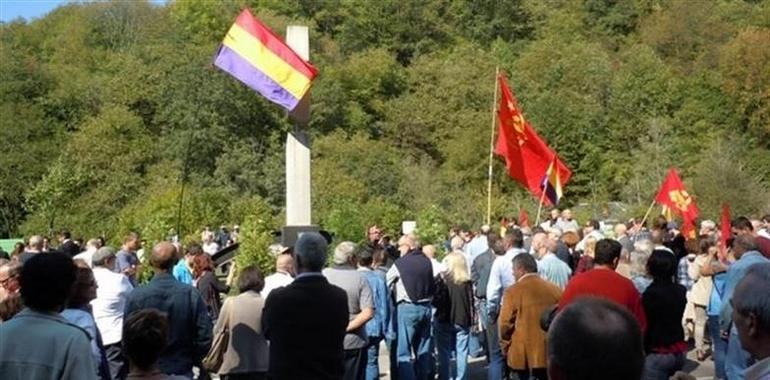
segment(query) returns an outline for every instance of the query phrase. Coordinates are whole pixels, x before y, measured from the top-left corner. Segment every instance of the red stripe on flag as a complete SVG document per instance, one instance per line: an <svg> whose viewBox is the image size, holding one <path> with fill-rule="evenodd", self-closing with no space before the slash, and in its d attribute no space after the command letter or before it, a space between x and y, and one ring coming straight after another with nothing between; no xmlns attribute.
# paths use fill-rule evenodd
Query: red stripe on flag
<svg viewBox="0 0 770 380"><path fill-rule="evenodd" d="M298 71L311 80L317 75L318 71L316 68L304 60L268 28L252 15L248 9L244 9L237 18L235 23L253 36L258 39L270 50Z"/></svg>

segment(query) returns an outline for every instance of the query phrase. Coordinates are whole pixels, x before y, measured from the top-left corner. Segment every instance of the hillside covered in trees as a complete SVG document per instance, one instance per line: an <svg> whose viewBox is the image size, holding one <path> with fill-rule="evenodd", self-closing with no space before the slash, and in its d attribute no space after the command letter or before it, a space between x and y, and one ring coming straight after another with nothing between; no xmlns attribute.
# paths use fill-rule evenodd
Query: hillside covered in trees
<svg viewBox="0 0 770 380"><path fill-rule="evenodd" d="M643 213L670 165L679 168L704 217L717 218L722 202L730 202L734 214L770 212L770 1L707 0L587 0L583 1L495 0L350 1L346 0L176 0L162 6L137 0L64 5L39 20L15 21L0 25L0 238L67 227L82 236L104 235L114 240L132 228L155 240L176 226L182 179L186 181L181 233L191 235L205 224L245 223L244 229L280 227L283 216L285 135L292 128L283 111L211 65L217 46L243 6L281 35L290 23L311 26L311 62L321 71L312 88L313 220L341 238L360 240L365 223L378 223L394 233L403 219L415 219L443 234L447 222L480 225L486 212L486 181L495 68L504 69L529 121L560 154L575 175L565 189L564 205L590 204L579 217L599 212L606 201L624 202L630 216ZM495 159L493 215L515 215L521 207L534 211L538 203L505 174L502 160Z"/></svg>

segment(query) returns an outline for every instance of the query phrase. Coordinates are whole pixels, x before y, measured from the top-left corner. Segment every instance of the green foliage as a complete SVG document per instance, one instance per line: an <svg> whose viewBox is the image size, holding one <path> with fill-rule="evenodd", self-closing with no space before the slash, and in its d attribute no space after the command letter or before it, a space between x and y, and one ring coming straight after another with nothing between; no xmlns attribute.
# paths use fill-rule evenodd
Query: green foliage
<svg viewBox="0 0 770 380"><path fill-rule="evenodd" d="M423 245L433 244L432 245L440 246L446 237L447 232L449 228L443 211L437 205L432 205L418 212L416 223L417 223L416 233Z"/></svg>
<svg viewBox="0 0 770 380"><path fill-rule="evenodd" d="M275 258L270 255L268 248L273 242L272 232L276 227L272 222L272 216L270 208L265 202L258 198L244 201L237 206L244 217L241 227L241 241L238 255L236 257L236 262L237 268L244 268L248 266L254 265L258 267L264 275L268 275L274 271L274 266Z"/></svg>
<svg viewBox="0 0 770 380"><path fill-rule="evenodd" d="M738 214L769 212L770 162L770 1L544 1L433 0L417 1L189 0L164 3L114 1L67 4L34 21L14 21L0 26L0 237L67 228L82 236L104 235L115 243L129 230L140 230L150 242L165 238L170 228L179 228L183 238L194 239L202 226L239 223L245 234L243 264L254 263L269 272L273 261L266 254L270 231L281 225L285 195L284 146L286 132L294 128L283 111L210 64L217 47L239 11L246 6L280 36L289 24L307 25L311 32L311 61L321 71L312 89L311 113L313 222L334 233L336 240L361 241L367 225L377 224L390 234L398 234L402 220L417 220L422 239L437 244L450 224L464 223L477 228L487 220L487 179L496 67L506 73L527 119L574 172L565 189L564 207L580 205L575 213L598 217L609 202L624 202L630 215L645 209L668 167L677 166L705 216L713 218L721 203L729 200ZM534 222L538 202L507 176L501 159L493 158L492 222L526 208Z"/></svg>

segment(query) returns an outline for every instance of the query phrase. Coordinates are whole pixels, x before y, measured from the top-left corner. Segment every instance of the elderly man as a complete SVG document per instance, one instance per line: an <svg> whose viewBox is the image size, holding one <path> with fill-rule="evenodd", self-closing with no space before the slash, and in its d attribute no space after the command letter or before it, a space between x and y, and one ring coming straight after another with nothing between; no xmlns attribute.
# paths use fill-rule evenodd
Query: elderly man
<svg viewBox="0 0 770 380"><path fill-rule="evenodd" d="M398 378L404 380L427 379L431 371L430 334L431 330L431 302L435 291L432 266L430 261L422 252L418 241L414 235L409 234L400 238L398 244L401 256L388 271L386 275L386 281L389 286L395 286L396 291L397 345L397 352ZM411 363L414 355L415 361Z"/></svg>
<svg viewBox="0 0 770 380"><path fill-rule="evenodd" d="M301 234L295 245L294 253L297 276L291 284L274 290L266 300L262 318L263 331L270 342L269 365L268 378L278 380L310 379L333 380L342 379L344 372L344 352L343 343L349 323L348 300L346 292L338 287L330 284L321 272L326 262L327 241L319 234L314 232Z"/></svg>
<svg viewBox="0 0 770 380"><path fill-rule="evenodd" d="M739 334L742 347L752 355L757 362L743 373L747 380L770 380L770 296L770 263L760 263L751 266L735 289L733 300L733 320Z"/></svg>
<svg viewBox="0 0 770 380"><path fill-rule="evenodd" d="M93 275L97 285L96 297L91 303L94 318L102 337L102 341L109 366L110 372L113 379L123 378L127 372L128 367L123 358L121 342L124 312L129 294L133 291L133 287L126 276L113 272L116 260L116 250L111 247L102 247L97 250L92 257L93 267Z"/></svg>
<svg viewBox="0 0 770 380"><path fill-rule="evenodd" d="M72 379L85 380L96 379L88 334L83 330L69 323L59 315L65 304L76 278L76 268L69 256L58 252L32 256L24 265L21 275L21 292L26 308L9 321L0 325L0 379L7 380L48 379Z"/></svg>
<svg viewBox="0 0 770 380"><path fill-rule="evenodd" d="M167 314L169 323L168 345L159 358L159 368L164 373L192 377L192 366L198 366L210 347L212 339L212 323L205 304L198 291L192 286L178 282L170 273L176 262L176 248L171 242L162 242L154 246L149 259L155 275L148 284L137 288L129 295L125 312L126 317L137 311L147 309L156 309Z"/></svg>
<svg viewBox="0 0 770 380"><path fill-rule="evenodd" d="M101 240L96 238L88 240L86 244L86 248L83 252L79 253L73 257L74 261L79 259L84 261L89 267L93 268L92 258L94 254L101 246Z"/></svg>
<svg viewBox="0 0 770 380"><path fill-rule="evenodd" d="M265 285L263 289L260 293L263 298L266 299L272 291L280 287L286 286L292 283L294 279L293 277L294 273L294 260L291 254L281 253L276 258L276 271L265 278Z"/></svg>
<svg viewBox="0 0 770 380"><path fill-rule="evenodd" d="M572 273L572 271L567 264L555 255L555 252L557 248L557 242L551 238L547 238L540 247L538 254L539 260L537 264L538 268L538 274L544 279L556 285L563 290L566 286Z"/></svg>
<svg viewBox="0 0 770 380"><path fill-rule="evenodd" d="M17 262L7 262L4 264L0 265L0 322L8 320L18 313L22 308L20 290L20 277L22 268L22 264Z"/></svg>
<svg viewBox="0 0 770 380"><path fill-rule="evenodd" d="M750 361L749 353L741 348L741 340L733 320L733 302L735 302L734 291L739 282L744 278L747 271L752 265L770 262L757 249L755 238L749 234L743 234L734 238L732 246L732 252L737 261L729 267L726 275L724 292L722 296L722 309L720 315L720 329L725 334L729 331L727 354L725 360L725 368L728 379L733 380L744 380L744 372Z"/></svg>
<svg viewBox="0 0 770 380"><path fill-rule="evenodd" d="M561 213L561 217L555 225L563 232L572 231L576 232L579 230L579 226L576 220L573 219L571 209L564 209Z"/></svg>
<svg viewBox="0 0 770 380"><path fill-rule="evenodd" d="M357 247L353 242L346 241L341 243L334 249L333 267L324 269L322 273L330 283L343 289L347 294L349 320L343 345L345 352L345 371L343 379L348 380L363 380L367 361L366 354L366 348L368 344L368 339L364 325L374 316L374 306L371 288L363 274L356 269L355 254Z"/></svg>
<svg viewBox="0 0 770 380"><path fill-rule="evenodd" d="M589 297L580 299L563 309L554 320L548 332L548 378L554 380L640 380L644 362L642 335L637 321L626 309L613 302L598 298Z"/></svg>
<svg viewBox="0 0 770 380"><path fill-rule="evenodd" d="M530 255L517 255L513 260L513 274L517 283L506 289L499 318L500 346L507 359L507 364L518 376L520 380L534 379L541 380L547 380L546 361L546 334L540 327L541 316L547 308L556 304L561 296L561 290L554 284L538 277L538 266L534 258Z"/></svg>
<svg viewBox="0 0 770 380"><path fill-rule="evenodd" d="M41 235L34 235L29 238L28 244L24 252L19 255L19 261L23 264L33 256L43 251L44 239Z"/></svg>

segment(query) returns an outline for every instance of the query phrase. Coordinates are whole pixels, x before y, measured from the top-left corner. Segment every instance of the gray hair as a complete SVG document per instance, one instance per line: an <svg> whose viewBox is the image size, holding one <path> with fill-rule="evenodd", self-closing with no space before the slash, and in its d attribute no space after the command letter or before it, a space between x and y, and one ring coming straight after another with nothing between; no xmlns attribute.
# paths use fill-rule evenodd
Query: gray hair
<svg viewBox="0 0 770 380"><path fill-rule="evenodd" d="M313 272L320 272L326 262L327 243L323 236L316 232L306 232L301 234L295 245L295 253L297 268Z"/></svg>
<svg viewBox="0 0 770 380"><path fill-rule="evenodd" d="M34 248L39 250L42 249L43 245L43 237L39 235L34 235L29 238L29 242L28 244L30 248Z"/></svg>
<svg viewBox="0 0 770 380"><path fill-rule="evenodd" d="M737 285L732 300L735 310L742 315L755 314L759 325L763 330L770 331L770 263L758 263L750 266L742 280Z"/></svg>
<svg viewBox="0 0 770 380"><path fill-rule="evenodd" d="M513 268L521 267L523 269L528 273L537 273L538 271L537 263L534 257L527 253L520 253L513 258L512 261Z"/></svg>
<svg viewBox="0 0 770 380"><path fill-rule="evenodd" d="M355 243L348 241L344 241L337 245L334 251L333 262L338 265L349 263L351 258L354 254L357 247Z"/></svg>
<svg viewBox="0 0 770 380"><path fill-rule="evenodd" d="M88 248L98 249L101 248L101 240L100 240L96 238L92 238L87 241L86 246Z"/></svg>

